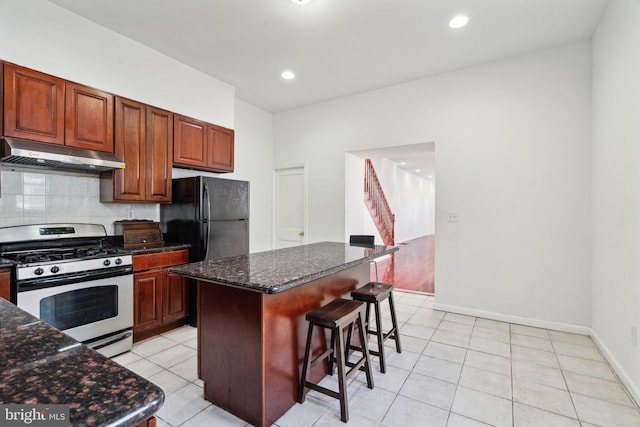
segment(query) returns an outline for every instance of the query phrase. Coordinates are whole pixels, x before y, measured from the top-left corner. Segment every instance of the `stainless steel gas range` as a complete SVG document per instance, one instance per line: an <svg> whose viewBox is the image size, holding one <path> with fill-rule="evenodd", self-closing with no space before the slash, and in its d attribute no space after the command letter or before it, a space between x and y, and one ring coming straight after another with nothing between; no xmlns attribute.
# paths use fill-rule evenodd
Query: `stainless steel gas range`
<svg viewBox="0 0 640 427"><path fill-rule="evenodd" d="M0 257L12 260L15 264L15 282L18 307L61 330L73 338L109 357L128 351L132 346L133 308L133 276L132 255L127 251L106 245L107 236L104 226L97 224L40 224L0 228Z"/></svg>

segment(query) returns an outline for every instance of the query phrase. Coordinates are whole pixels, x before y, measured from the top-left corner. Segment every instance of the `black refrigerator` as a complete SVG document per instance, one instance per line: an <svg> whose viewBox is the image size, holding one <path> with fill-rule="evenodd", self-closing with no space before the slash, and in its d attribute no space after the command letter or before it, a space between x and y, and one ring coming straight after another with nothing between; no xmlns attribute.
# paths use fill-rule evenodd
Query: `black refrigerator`
<svg viewBox="0 0 640 427"><path fill-rule="evenodd" d="M201 176L194 177L174 179L172 185L172 204L161 205L160 216L165 242L190 243L190 262L222 258L249 253L249 183L245 181L232 180ZM196 327L196 304L197 298L195 281L189 280L189 324Z"/></svg>

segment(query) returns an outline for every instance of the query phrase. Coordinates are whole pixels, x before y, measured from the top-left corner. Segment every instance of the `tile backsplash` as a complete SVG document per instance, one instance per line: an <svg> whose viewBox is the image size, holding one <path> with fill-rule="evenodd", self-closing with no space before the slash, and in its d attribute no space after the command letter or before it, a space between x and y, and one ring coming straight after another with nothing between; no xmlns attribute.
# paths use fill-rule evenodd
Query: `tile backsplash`
<svg viewBox="0 0 640 427"><path fill-rule="evenodd" d="M11 170L0 171L0 227L28 224L70 222L103 224L110 236L114 231L114 221L124 219L142 219L159 220L159 204L100 203L99 177L95 175L82 175L70 173Z"/></svg>

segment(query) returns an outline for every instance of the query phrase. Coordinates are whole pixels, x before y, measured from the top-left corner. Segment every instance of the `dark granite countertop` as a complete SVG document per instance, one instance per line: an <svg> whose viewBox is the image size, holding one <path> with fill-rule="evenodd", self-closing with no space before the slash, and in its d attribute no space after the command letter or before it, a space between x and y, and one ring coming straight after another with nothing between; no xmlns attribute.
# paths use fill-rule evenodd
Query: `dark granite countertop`
<svg viewBox="0 0 640 427"><path fill-rule="evenodd" d="M188 249L192 246L188 244L176 244L166 243L161 246L138 248L132 249L128 249L133 255L137 255L153 253L157 253L180 250Z"/></svg>
<svg viewBox="0 0 640 427"><path fill-rule="evenodd" d="M0 403L35 404L69 404L70 425L77 426L90 426L105 425L132 426L144 421L157 412L164 400L164 393L160 388L95 351L85 346L5 300L0 299Z"/></svg>
<svg viewBox="0 0 640 427"><path fill-rule="evenodd" d="M15 262L5 258L0 258L0 268L6 268L11 267L15 265Z"/></svg>
<svg viewBox="0 0 640 427"><path fill-rule="evenodd" d="M365 263L398 250L398 247L376 246L368 248L353 246L344 243L322 242L317 243L214 260L209 260L172 267L171 272L199 280L208 281L235 287L243 288L269 294L281 292L357 265Z"/></svg>

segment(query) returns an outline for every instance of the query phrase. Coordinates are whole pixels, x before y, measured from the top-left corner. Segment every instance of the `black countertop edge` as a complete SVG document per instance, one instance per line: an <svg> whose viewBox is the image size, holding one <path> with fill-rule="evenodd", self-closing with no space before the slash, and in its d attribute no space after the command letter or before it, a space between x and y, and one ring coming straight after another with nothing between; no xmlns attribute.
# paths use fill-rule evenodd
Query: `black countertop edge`
<svg viewBox="0 0 640 427"><path fill-rule="evenodd" d="M15 265L15 262L11 260L4 258L0 258L0 268L2 268L11 267Z"/></svg>
<svg viewBox="0 0 640 427"><path fill-rule="evenodd" d="M192 248L190 244L176 244L166 243L162 246L128 249L133 255L137 255L154 253L158 253L188 249Z"/></svg>
<svg viewBox="0 0 640 427"><path fill-rule="evenodd" d="M137 255L153 253L158 253L179 250L186 249L190 249L192 245L185 243L165 242L161 245L136 248L124 248L122 236L108 236L106 242L111 247L129 251L133 255Z"/></svg>

